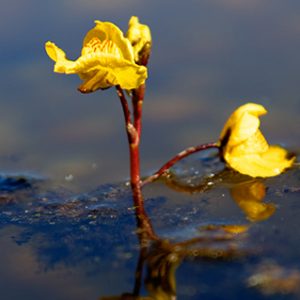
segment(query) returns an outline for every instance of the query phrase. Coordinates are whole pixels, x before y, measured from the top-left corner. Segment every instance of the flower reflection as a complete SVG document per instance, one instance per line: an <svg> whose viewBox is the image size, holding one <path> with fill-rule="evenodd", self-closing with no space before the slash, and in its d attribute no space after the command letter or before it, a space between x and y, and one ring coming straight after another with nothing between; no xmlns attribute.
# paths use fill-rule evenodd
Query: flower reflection
<svg viewBox="0 0 300 300"><path fill-rule="evenodd" d="M225 259L239 257L247 253L234 244L238 235L247 231L247 227L241 226L241 231L231 230L229 225L227 232L226 226L216 226L215 228L203 229L204 235L201 235L197 238L185 240L181 242L173 243L165 239L161 239L154 242L146 248L141 247L140 252L140 258L135 276L136 281L133 293L126 293L116 296L106 296L99 298L102 300L136 300L141 299L164 300L173 300L177 299L176 284L176 270L184 260L188 258L197 259ZM146 270L144 281L148 296L140 296L140 291L142 283L144 266Z"/></svg>
<svg viewBox="0 0 300 300"><path fill-rule="evenodd" d="M249 182L249 177L244 176L229 169L226 169L218 173L217 173L210 177L204 177L196 184L189 184L183 180L176 178L176 176L172 176L164 177L164 183L169 187L176 191L192 194L205 192L214 188L217 188L221 186L229 186L229 189L231 197L238 205L240 209L244 212L248 220L252 222L256 222L265 220L272 216L276 209L275 205L271 203L267 203L263 202L266 195L266 187L262 179L251 179ZM239 230L238 226L236 230Z"/></svg>
<svg viewBox="0 0 300 300"><path fill-rule="evenodd" d="M150 253L147 258L147 276L145 280L147 289L150 295L153 299L162 300L171 300L176 299L176 283L175 272L177 268L181 262L182 258L180 255L179 248L175 248L170 245L168 241L160 240L150 251Z"/></svg>
<svg viewBox="0 0 300 300"><path fill-rule="evenodd" d="M254 181L240 183L231 188L230 191L232 197L241 209L245 214L248 220L255 222L262 221L267 219L273 215L276 209L275 205L271 203L264 203L263 200L266 194L266 188L263 182L256 180L252 180Z"/></svg>
<svg viewBox="0 0 300 300"><path fill-rule="evenodd" d="M139 296L140 291L141 279L144 270L140 270L136 274L135 292L131 293L127 293L117 296L102 297L101 300L131 300L135 299L170 300L176 300L176 280L175 273L177 268L181 262L182 258L182 254L166 240L160 240L148 248L145 253L141 247L141 253L143 253L140 267L143 269L145 262L146 264L147 272L145 280L145 285L149 295L147 296ZM180 250L180 247L176 248Z"/></svg>
<svg viewBox="0 0 300 300"><path fill-rule="evenodd" d="M249 225L247 224L235 224L227 225L229 224L223 225L222 224L220 225L211 224L201 227L202 230L211 231L219 231L221 230L225 232L223 233L236 234L242 234L247 232L249 228Z"/></svg>
<svg viewBox="0 0 300 300"><path fill-rule="evenodd" d="M140 241L140 254L136 269L134 289L132 293L126 293L116 296L106 296L99 299L104 300L138 300L142 299L163 300L173 300L177 299L176 284L176 271L180 264L186 259L231 259L243 256L249 253L249 249L243 248L239 242L245 237L249 227L247 224L217 225L211 225L205 226L199 229L199 235L194 238L188 239L178 242L173 242L169 240L160 238L155 234L155 239L151 238L153 235L152 233L141 235L140 232L145 232L149 231L149 225L145 226L145 222L138 222L137 234ZM141 287L144 281L148 296L140 296ZM148 218L144 210L141 214L137 212L137 219ZM143 276L145 268L146 270L145 279Z"/></svg>

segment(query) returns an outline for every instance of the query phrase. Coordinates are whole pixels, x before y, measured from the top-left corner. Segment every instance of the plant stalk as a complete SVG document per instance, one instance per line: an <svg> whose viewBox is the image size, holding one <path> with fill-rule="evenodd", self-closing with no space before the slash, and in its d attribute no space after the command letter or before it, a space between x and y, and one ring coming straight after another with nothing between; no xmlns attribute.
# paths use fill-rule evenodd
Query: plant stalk
<svg viewBox="0 0 300 300"><path fill-rule="evenodd" d="M144 94L145 84L138 89L134 91L133 95L132 100L134 115L134 120L132 124L130 109L129 109L127 100L123 91L120 86L116 87L118 96L119 96L124 115L125 123L129 146L130 164L130 181L133 197L138 227L140 230L139 234L143 237L139 240L150 239L158 239L154 232L150 221L148 217L144 208L144 203L143 196L141 190L140 163L140 150L139 152L141 129L142 107Z"/></svg>
<svg viewBox="0 0 300 300"><path fill-rule="evenodd" d="M142 180L141 186L143 186L148 183L152 182L156 180L161 176L165 174L167 170L171 168L174 164L178 162L182 159L194 153L212 148L219 148L219 144L217 143L208 143L206 144L199 145L191 147L190 147L182 151L176 155L167 162L157 171L152 175L148 177L143 181Z"/></svg>

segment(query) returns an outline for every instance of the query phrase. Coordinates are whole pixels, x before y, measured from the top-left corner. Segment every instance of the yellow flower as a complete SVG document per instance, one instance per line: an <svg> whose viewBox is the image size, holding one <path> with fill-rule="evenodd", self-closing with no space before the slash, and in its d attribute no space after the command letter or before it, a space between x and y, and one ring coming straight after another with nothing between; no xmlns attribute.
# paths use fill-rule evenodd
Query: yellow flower
<svg viewBox="0 0 300 300"><path fill-rule="evenodd" d="M84 83L78 88L81 92L86 93L93 92L99 89L102 89L118 85L122 88L128 90L137 88L144 83L147 77L147 71L146 67L137 65L134 61L134 50L129 40L123 36L122 31L115 25L109 22L95 21L96 26L87 33L84 39L81 55L76 61L68 60L64 51L59 48L53 43L48 41L45 46L46 51L49 57L55 62L54 71L58 73L73 74L78 74Z"/></svg>
<svg viewBox="0 0 300 300"><path fill-rule="evenodd" d="M260 123L259 116L263 115L267 113L266 109L261 105L252 103L248 103L235 110L226 123L220 135L220 146L222 156L226 163L233 169L241 173L254 177L269 177L278 175L284 171L287 168L291 167L296 157L289 157L286 150L278 146L270 146L259 129Z"/></svg>
<svg viewBox="0 0 300 300"><path fill-rule="evenodd" d="M141 55L142 56L148 56L149 58L151 46L151 41L152 41L150 28L146 25L139 23L139 21L138 17L134 16L133 15L129 21L128 27L129 27L126 35L133 47L135 60L136 62L140 62Z"/></svg>

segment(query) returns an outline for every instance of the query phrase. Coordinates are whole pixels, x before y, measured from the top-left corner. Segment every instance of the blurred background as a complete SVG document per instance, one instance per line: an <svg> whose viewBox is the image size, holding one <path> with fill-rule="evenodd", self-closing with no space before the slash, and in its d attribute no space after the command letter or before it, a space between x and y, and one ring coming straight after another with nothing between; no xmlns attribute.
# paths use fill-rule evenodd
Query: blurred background
<svg viewBox="0 0 300 300"><path fill-rule="evenodd" d="M82 40L88 30L92 28L96 19L113 22L126 32L129 18L133 15L139 16L141 22L149 25L152 31L153 45L144 110L142 146L142 173L148 175L177 152L189 146L217 140L224 122L237 106L250 101L264 104L270 113L262 119L262 129L270 143L281 144L294 151L299 145L299 108L300 88L299 81L300 59L300 2L295 0L278 1L244 0L161 1L155 0L53 0L48 2L35 0L2 0L0 15L0 34L1 38L0 57L1 71L0 118L0 160L2 172L28 172L51 178L57 185L80 191L85 191L104 183L112 183L127 180L129 172L127 144L121 108L114 89L83 95L75 90L81 82L76 75L67 76L53 73L53 63L44 52L44 43L50 40L66 51L69 59L76 59L80 54Z"/></svg>

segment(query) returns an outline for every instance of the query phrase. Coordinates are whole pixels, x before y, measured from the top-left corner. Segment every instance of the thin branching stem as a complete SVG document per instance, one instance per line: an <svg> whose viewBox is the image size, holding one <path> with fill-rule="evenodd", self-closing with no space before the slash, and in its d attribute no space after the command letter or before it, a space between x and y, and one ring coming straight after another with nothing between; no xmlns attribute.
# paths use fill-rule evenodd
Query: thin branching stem
<svg viewBox="0 0 300 300"><path fill-rule="evenodd" d="M146 178L141 184L143 186L148 183L152 182L156 180L175 164L181 160L182 159L190 155L200 151L206 150L212 148L219 148L219 144L217 143L208 143L206 144L199 145L191 147L190 147L182 151L176 155L162 166L161 168L152 175Z"/></svg>

